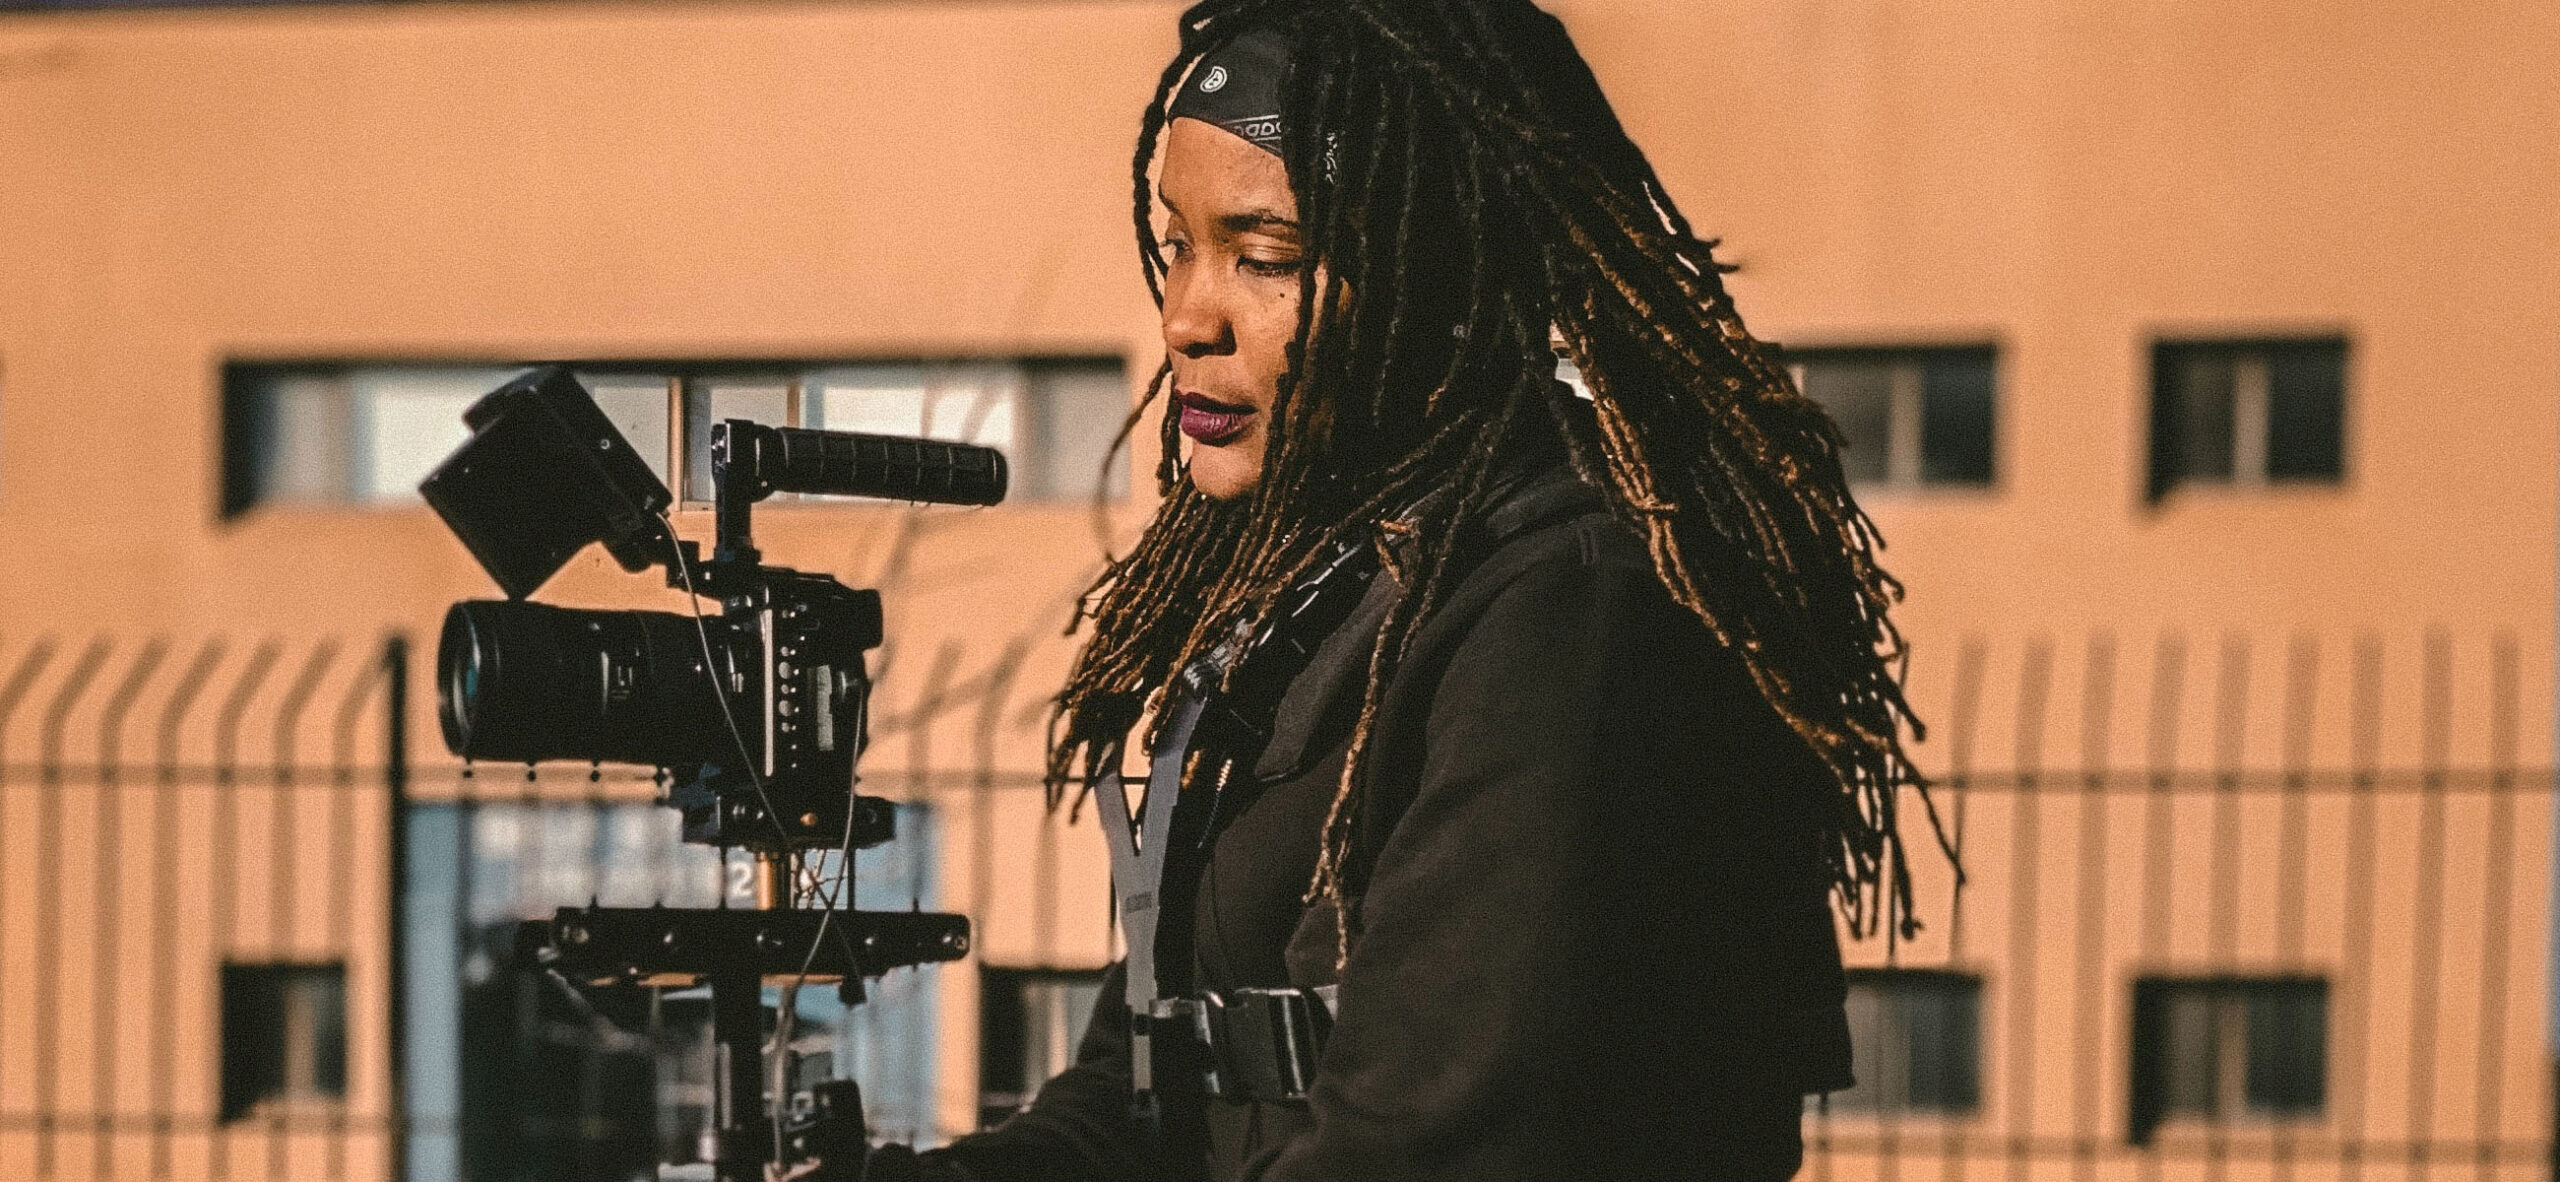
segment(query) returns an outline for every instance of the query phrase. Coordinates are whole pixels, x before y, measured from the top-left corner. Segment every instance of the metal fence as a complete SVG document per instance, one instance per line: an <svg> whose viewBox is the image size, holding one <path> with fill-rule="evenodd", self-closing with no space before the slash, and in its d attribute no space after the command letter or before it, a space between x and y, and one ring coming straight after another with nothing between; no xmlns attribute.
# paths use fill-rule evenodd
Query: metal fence
<svg viewBox="0 0 2560 1182"><path fill-rule="evenodd" d="M311 644L89 640L75 645L42 638L20 645L0 669L0 1066L0 1167L13 1177L302 1177L376 1173L394 1130L395 1047L385 1038L396 959L386 926L394 865L383 856L402 788L403 647ZM347 1071L334 1102L296 1094L248 1112L226 1112L221 1041L224 965L336 966L348 988Z"/></svg>
<svg viewBox="0 0 2560 1182"><path fill-rule="evenodd" d="M1938 702L1939 812L1968 872L1962 880L1922 857L1923 904L1934 927L1913 945L1859 948L1856 961L1951 971L1980 983L1980 1095L1952 1108L1856 1113L1817 1108L1807 1123L1810 1177L2538 1178L2552 1176L2552 1070L2547 1041L2552 772L2518 765L2526 726L2549 727L2544 691L2526 694L2518 646L2501 636L2458 647L2448 631L2430 630L2394 651L2372 635L2344 639L2158 636L2139 649L2101 632L2072 647L2037 638L2007 647L1964 643ZM2159 1096L2157 1028L2146 1031L2141 995L2167 987L2230 990L2253 983L2314 988L2321 1005L2308 1103L2185 1114Z"/></svg>
<svg viewBox="0 0 2560 1182"><path fill-rule="evenodd" d="M2374 638L2112 637L1965 643L1919 673L1941 818L1970 875L1917 858L1926 929L1915 942L1853 947L1860 966L1928 970L1979 998L1970 1095L1814 1106L1806 1121L1809 1178L2551 1177L2553 1073L2546 1046L2553 775L2521 761L2527 727L2548 727L2548 670L2510 641L2433 632L2396 647ZM583 1002L506 964L506 920L564 901L715 901L732 887L716 852L678 847L648 777L622 769L465 767L415 758L412 656L402 642L0 638L0 1176L44 1178L620 1178L684 1149L695 1019L681 995ZM1016 968L1094 964L1111 946L1098 840L1043 807L1035 779L999 758L1038 700L1019 642L981 653L946 644L890 676L867 790L907 799L913 838L857 867L866 904L970 911L988 961ZM2317 983L2322 1001L2317 1102L2276 1111L2191 1111L2142 1092L2144 989L2263 980ZM973 1123L974 966L889 984L851 1016L812 1005L807 1070L868 1073L900 1132L936 1139ZM344 1021L337 1042L304 1009L334 981ZM2206 1056L2245 1083L2246 1039ZM330 1057L339 1073L254 1062ZM1909 1032L1862 1029L1862 1050Z"/></svg>

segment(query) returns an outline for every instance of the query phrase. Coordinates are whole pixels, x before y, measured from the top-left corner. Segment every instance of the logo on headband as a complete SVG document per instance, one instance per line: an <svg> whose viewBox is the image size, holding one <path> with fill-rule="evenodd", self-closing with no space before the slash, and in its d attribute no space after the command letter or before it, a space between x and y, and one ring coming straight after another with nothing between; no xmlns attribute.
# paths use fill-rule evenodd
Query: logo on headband
<svg viewBox="0 0 2560 1182"><path fill-rule="evenodd" d="M1229 74L1225 66L1219 65L1211 67L1201 83L1200 90L1205 93L1213 93L1223 88L1229 80Z"/></svg>

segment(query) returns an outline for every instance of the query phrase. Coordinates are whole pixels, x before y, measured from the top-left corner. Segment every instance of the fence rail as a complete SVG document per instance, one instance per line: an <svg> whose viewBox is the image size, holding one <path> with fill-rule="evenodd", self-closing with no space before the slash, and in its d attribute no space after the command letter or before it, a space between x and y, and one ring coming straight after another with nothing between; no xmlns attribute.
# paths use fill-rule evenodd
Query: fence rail
<svg viewBox="0 0 2560 1182"><path fill-rule="evenodd" d="M2495 636L2460 644L2440 630L2408 642L2158 638L2143 652L2112 637L1961 643L1914 681L1933 734L1937 810L1969 873L1959 881L1908 817L1926 927L1917 939L1852 947L1862 970L1933 970L1976 988L1975 1089L1966 1104L1820 1105L1807 1115L1808 1178L2550 1178L2553 1075L2548 1040L2553 772L2525 729L2551 721L2548 659ZM462 766L413 758L413 660L402 641L0 638L0 1175L41 1178L605 1177L666 1130L623 1128L614 1053L663 1053L684 1030L676 1001L653 1002L636 1037L533 987L507 993L488 931L565 891L716 900L727 887L715 853L666 848L650 776L627 768ZM1046 807L1019 753L1042 690L1021 678L1028 643L946 645L904 660L883 706L867 790L918 803L931 841L889 859L868 888L973 913L987 964L1087 968L1112 947L1098 841ZM2142 1113L2140 989L2265 978L2319 982L2321 1094L2307 1110ZM975 977L966 969L909 988L864 1035L835 1045L872 1071L923 1057L915 1132L947 1137L970 1124ZM272 1046L243 1045L240 974L339 973L343 1078L242 1076L261 1048L285 1057L329 1038L278 1018ZM589 1110L518 1114L565 1145L538 1176L473 1157L492 1110L422 1095L496 1095L565 1063L588 1074ZM588 1048L558 1062L454 1063L476 1006L496 1006ZM2245 1085L2245 1037L2216 1062ZM681 1106L683 1080L658 1079L657 1104ZM1861 1052L1909 1032L1870 1023Z"/></svg>

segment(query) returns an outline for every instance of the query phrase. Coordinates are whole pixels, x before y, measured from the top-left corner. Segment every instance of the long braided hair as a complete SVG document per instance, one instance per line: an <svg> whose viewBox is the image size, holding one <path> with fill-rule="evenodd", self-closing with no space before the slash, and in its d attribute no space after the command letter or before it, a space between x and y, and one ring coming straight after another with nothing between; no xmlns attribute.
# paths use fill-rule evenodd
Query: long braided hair
<svg viewBox="0 0 2560 1182"><path fill-rule="evenodd" d="M1202 57L1253 27L1277 27L1295 46L1283 86L1284 153L1305 249L1299 325L1273 407L1262 479L1250 495L1216 502L1188 482L1174 413L1162 413L1161 507L1130 553L1111 564L1081 605L1093 629L1059 698L1049 772L1053 794L1109 757L1180 668L1267 614L1295 579L1345 541L1376 544L1402 588L1371 651L1363 702L1307 899L1334 903L1346 954L1356 917L1345 865L1381 692L1468 557L1469 523L1488 506L1504 461L1536 446L1557 450L1645 542L1662 585L1742 659L1760 694L1826 765L1840 786L1824 841L1836 903L1853 935L1917 930L1896 812L1904 785L1928 797L1902 736L1921 732L1901 690L1902 642L1887 613L1901 589L1875 560L1882 541L1847 489L1835 428L1740 321L1715 262L1620 124L1560 23L1527 0L1206 0L1184 14L1181 45L1147 110L1133 165L1134 213L1144 271L1160 304L1167 263L1156 244L1150 177L1171 97ZM1584 377L1589 405L1556 380L1559 347ZM1163 394L1169 361L1129 422L1134 427Z"/></svg>

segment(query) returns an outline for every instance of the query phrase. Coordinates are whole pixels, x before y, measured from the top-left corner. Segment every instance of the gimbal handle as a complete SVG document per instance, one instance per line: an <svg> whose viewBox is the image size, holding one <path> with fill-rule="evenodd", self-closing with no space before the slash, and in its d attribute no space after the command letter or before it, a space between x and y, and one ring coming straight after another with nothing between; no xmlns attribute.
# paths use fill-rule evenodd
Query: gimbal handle
<svg viewBox="0 0 2560 1182"><path fill-rule="evenodd" d="M865 497L913 502L986 506L999 503L1006 494L1010 474L1004 454L992 448L916 438L772 426L731 418L714 425L711 443L717 536L713 561L756 561L748 506L778 491Z"/></svg>

